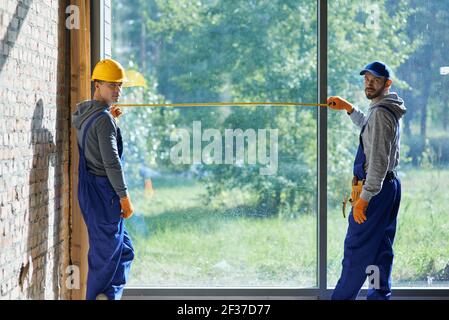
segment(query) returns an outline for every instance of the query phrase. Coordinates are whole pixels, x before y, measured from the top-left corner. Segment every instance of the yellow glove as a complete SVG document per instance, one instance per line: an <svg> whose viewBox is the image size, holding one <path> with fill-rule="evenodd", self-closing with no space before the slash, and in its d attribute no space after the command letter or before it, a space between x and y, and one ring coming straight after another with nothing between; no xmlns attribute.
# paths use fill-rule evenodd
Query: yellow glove
<svg viewBox="0 0 449 320"><path fill-rule="evenodd" d="M120 107L116 107L112 106L111 108L110 106L110 112L114 118L117 118L121 116L122 112L121 108Z"/></svg>
<svg viewBox="0 0 449 320"><path fill-rule="evenodd" d="M367 219L366 215L365 214L366 211L369 203L365 200L363 198L359 198L353 207L353 219L359 224L360 224L364 223Z"/></svg>
<svg viewBox="0 0 449 320"><path fill-rule="evenodd" d="M133 206L128 196L127 196L120 199L120 203L122 211L121 217L125 218L126 219L131 217L134 211Z"/></svg>
<svg viewBox="0 0 449 320"><path fill-rule="evenodd" d="M330 108L336 110L345 110L349 113L351 113L353 110L353 106L346 100L340 97L336 96L332 96L327 99L327 103Z"/></svg>

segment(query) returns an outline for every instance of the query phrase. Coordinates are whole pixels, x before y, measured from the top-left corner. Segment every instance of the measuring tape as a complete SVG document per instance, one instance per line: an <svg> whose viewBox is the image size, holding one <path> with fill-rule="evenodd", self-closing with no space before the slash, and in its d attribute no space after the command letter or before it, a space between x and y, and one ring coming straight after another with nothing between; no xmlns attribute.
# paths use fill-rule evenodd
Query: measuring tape
<svg viewBox="0 0 449 320"><path fill-rule="evenodd" d="M292 102L212 102L210 103L166 103L144 104L125 103L119 104L113 104L114 107L205 107L212 106L216 107L223 106L304 106L323 107L327 107L327 104L310 103Z"/></svg>

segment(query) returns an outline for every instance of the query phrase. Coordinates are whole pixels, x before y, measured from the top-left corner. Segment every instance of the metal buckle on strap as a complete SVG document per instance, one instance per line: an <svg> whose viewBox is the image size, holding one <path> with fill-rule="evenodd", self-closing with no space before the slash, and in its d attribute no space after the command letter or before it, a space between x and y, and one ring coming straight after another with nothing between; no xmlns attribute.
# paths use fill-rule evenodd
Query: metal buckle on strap
<svg viewBox="0 0 449 320"><path fill-rule="evenodd" d="M388 171L385 178L387 180L392 180L396 178L396 174L395 171Z"/></svg>

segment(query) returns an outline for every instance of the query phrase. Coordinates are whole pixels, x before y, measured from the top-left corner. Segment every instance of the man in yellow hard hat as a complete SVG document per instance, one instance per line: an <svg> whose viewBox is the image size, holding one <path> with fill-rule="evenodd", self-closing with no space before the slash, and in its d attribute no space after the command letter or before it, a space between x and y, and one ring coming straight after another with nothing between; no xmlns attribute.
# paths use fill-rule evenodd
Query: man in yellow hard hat
<svg viewBox="0 0 449 320"><path fill-rule="evenodd" d="M121 298L134 255L132 243L124 225L124 219L131 217L133 210L124 175L122 164L123 145L120 130L114 118L120 115L120 110L111 110L111 105L119 100L123 82L126 81L124 68L116 61L111 59L104 59L97 63L93 71L92 77L95 87L93 99L79 103L76 111L72 116L72 124L77 130L77 138L79 150L79 167L78 200L89 235L88 274L86 299L107 299L116 300Z"/></svg>

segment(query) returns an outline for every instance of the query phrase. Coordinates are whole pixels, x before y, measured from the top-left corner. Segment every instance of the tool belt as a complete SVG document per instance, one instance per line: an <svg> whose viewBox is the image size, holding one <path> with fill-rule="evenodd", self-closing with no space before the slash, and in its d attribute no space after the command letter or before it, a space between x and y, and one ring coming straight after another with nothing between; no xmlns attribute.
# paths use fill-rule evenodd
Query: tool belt
<svg viewBox="0 0 449 320"><path fill-rule="evenodd" d="M356 177L358 176L354 176L352 180L352 185L351 196L349 200L349 201L353 207L354 205L360 197L364 183L365 183L365 179L360 180Z"/></svg>
<svg viewBox="0 0 449 320"><path fill-rule="evenodd" d="M364 183L365 183L365 179L361 180L360 180L355 176L354 176L352 181L352 185L351 196L349 200L351 204L352 207L360 197ZM342 210L343 216L345 219L346 215L346 205L348 201L347 197L345 196L344 195L342 205Z"/></svg>
<svg viewBox="0 0 449 320"><path fill-rule="evenodd" d="M352 183L351 196L349 200L351 204L351 206L354 206L358 199L359 199L362 192L363 186L365 183L365 179L359 180L357 176L353 176ZM386 175L385 180L390 181L396 178L397 176L395 172L396 171L388 171ZM347 201L348 201L346 196L344 196L342 204L343 217L346 217L346 207Z"/></svg>
<svg viewBox="0 0 449 320"><path fill-rule="evenodd" d="M357 176L354 176L352 182L351 199L350 197L349 202L351 202L351 205L354 206L355 202L359 199L362 191L363 186L365 183L365 179L359 180ZM386 175L385 180L391 181L392 180L396 178L396 173L393 171L388 171Z"/></svg>

